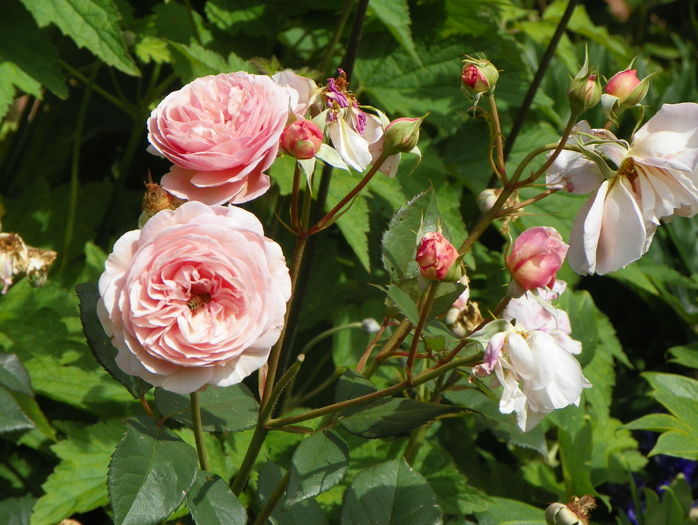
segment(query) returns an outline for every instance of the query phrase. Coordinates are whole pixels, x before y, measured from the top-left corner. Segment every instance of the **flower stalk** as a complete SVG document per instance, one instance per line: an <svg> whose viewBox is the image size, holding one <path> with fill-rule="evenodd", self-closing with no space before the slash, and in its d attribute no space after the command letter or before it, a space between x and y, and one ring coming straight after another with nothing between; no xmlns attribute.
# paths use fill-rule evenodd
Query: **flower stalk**
<svg viewBox="0 0 698 525"><path fill-rule="evenodd" d="M200 400L200 394L198 391L190 393L190 401L192 414L193 430L200 467L203 470L209 471L208 457L203 438L203 433Z"/></svg>

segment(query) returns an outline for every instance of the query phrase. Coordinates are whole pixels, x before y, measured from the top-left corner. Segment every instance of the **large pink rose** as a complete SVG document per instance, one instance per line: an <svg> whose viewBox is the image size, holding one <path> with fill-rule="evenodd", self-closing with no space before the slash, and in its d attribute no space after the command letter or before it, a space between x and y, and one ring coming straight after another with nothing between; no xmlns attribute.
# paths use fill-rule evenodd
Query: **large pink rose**
<svg viewBox="0 0 698 525"><path fill-rule="evenodd" d="M116 363L125 372L176 393L191 393L206 385L226 386L238 383L266 363L270 349L279 337L291 288L289 275L280 246L264 236L262 226L253 214L236 207L207 206L197 202L188 202L177 209L161 211L148 221L143 229L128 232L116 242L99 282L100 296L98 311L102 324L118 351Z"/></svg>
<svg viewBox="0 0 698 525"><path fill-rule="evenodd" d="M295 103L298 95L293 90L279 85L266 76L237 72L198 78L177 91L170 93L153 111L147 123L149 132L148 139L156 150L176 165L162 178L162 185L178 197L201 201L207 204L238 203L245 202L264 193L270 185L268 176L263 173L274 161L279 145L279 139L287 121L289 110Z"/></svg>

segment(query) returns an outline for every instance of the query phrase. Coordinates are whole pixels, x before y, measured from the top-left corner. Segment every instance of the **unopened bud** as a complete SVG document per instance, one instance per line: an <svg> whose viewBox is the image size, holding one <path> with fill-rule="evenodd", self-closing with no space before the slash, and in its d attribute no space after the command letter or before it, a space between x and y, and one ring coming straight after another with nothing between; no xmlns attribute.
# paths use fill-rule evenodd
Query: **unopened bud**
<svg viewBox="0 0 698 525"><path fill-rule="evenodd" d="M381 325L373 318L367 318L362 320L361 324L361 328L364 332L369 333L377 333L381 329Z"/></svg>
<svg viewBox="0 0 698 525"><path fill-rule="evenodd" d="M313 158L318 151L322 143L323 135L318 125L309 120L303 119L299 119L286 127L281 136L281 145L283 150L297 159L301 160Z"/></svg>
<svg viewBox="0 0 698 525"><path fill-rule="evenodd" d="M489 188L484 190L478 195L477 199L477 203L479 208L481 212L485 213L489 211L493 207L495 203L498 199L501 193L502 189L493 188Z"/></svg>
<svg viewBox="0 0 698 525"><path fill-rule="evenodd" d="M640 104L647 94L649 87L650 76L640 80L637 75L637 70L629 68L625 70L615 74L608 82L605 88L605 93L602 100L606 113L611 114L616 117L625 110Z"/></svg>
<svg viewBox="0 0 698 525"><path fill-rule="evenodd" d="M580 78L575 77L571 82L568 94L572 109L577 113L581 113L597 105L601 98L601 86L595 73L591 73Z"/></svg>
<svg viewBox="0 0 698 525"><path fill-rule="evenodd" d="M453 281L457 280L461 277L462 272L454 263L459 257L458 250L439 232L433 231L425 234L420 241L417 249L416 260L419 266L421 275L427 279L440 281L445 280Z"/></svg>
<svg viewBox="0 0 698 525"><path fill-rule="evenodd" d="M463 90L470 96L476 98L482 94L493 91L499 77L499 73L494 65L488 59L478 59L467 57L463 62L461 80Z"/></svg>
<svg viewBox="0 0 698 525"><path fill-rule="evenodd" d="M417 145L420 131L420 127L424 117L418 118L399 118L391 122L385 129L383 144L383 151L388 155L392 155L398 153L406 153L412 151Z"/></svg>
<svg viewBox="0 0 698 525"><path fill-rule="evenodd" d="M546 523L549 525L583 525L584 523L576 514L565 505L561 503L553 503L546 508L545 515Z"/></svg>

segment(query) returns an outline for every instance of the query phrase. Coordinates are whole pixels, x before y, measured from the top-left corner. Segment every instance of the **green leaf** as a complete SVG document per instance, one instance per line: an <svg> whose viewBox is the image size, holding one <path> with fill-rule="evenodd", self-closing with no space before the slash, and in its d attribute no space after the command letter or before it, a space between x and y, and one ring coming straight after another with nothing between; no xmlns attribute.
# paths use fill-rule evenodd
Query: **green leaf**
<svg viewBox="0 0 698 525"><path fill-rule="evenodd" d="M0 386L4 387L13 392L22 393L29 396L33 396L29 375L19 359L15 354L0 353Z"/></svg>
<svg viewBox="0 0 698 525"><path fill-rule="evenodd" d="M375 386L369 379L353 370L347 370L338 379L335 396L335 402L340 402L369 394L378 390ZM358 410L355 407L346 409L339 414L341 415L348 415L356 412Z"/></svg>
<svg viewBox="0 0 698 525"><path fill-rule="evenodd" d="M371 467L359 474L354 480L346 493L341 518L341 525L403 525L407 524L436 525L442 524L442 514L433 491L427 482L419 473L412 470L404 460L394 460Z"/></svg>
<svg viewBox="0 0 698 525"><path fill-rule="evenodd" d="M140 525L156 524L169 516L182 502L187 492L194 482L198 470L196 451L173 434L165 427L159 426L148 417L129 419L127 433L114 452L109 467L108 485L110 498L114 514L114 520L117 525L127 524Z"/></svg>
<svg viewBox="0 0 698 525"><path fill-rule="evenodd" d="M5 389L0 387L0 404L3 408L0 412L0 433L33 428L35 424L25 415L20 406L15 400L10 392Z"/></svg>
<svg viewBox="0 0 698 525"><path fill-rule="evenodd" d="M173 66L176 72L183 82L188 82L200 76L212 75L234 71L250 71L252 66L232 52L230 52L227 58L218 53L199 44L194 42L187 45L170 41L169 45L173 52Z"/></svg>
<svg viewBox="0 0 698 525"><path fill-rule="evenodd" d="M417 243L417 235L425 222L436 229L438 214L433 191L425 191L412 199L397 211L391 219L387 230L383 236L382 243L382 258L383 264L392 282L398 282L418 276L418 268L415 262Z"/></svg>
<svg viewBox="0 0 698 525"><path fill-rule="evenodd" d="M220 477L199 469L194 483L187 494L186 503L197 525L245 525L247 521L247 514L246 510L224 481Z"/></svg>
<svg viewBox="0 0 698 525"><path fill-rule="evenodd" d="M115 361L118 351L112 344L110 338L105 332L97 314L97 307L100 296L97 283L82 283L75 286L80 302L80 316L85 337L95 358L112 377L125 386L134 398L141 398L152 386L141 379L127 374L118 367Z"/></svg>
<svg viewBox="0 0 698 525"><path fill-rule="evenodd" d="M478 521L478 525L545 525L544 511L540 509L518 501L504 498L493 498L495 504L484 512L476 514Z"/></svg>
<svg viewBox="0 0 698 525"><path fill-rule="evenodd" d="M395 304L400 311L408 320L414 324L418 323L419 313L417 306L408 292L398 285L390 285L388 288L387 295Z"/></svg>
<svg viewBox="0 0 698 525"><path fill-rule="evenodd" d="M277 504L274 509L270 518L272 525L328 525L328 520L315 499L306 499L296 503L285 505ZM283 480L286 471L277 465L271 462L267 462L259 471L258 493L262 504L266 503L275 490Z"/></svg>
<svg viewBox="0 0 698 525"><path fill-rule="evenodd" d="M410 18L409 7L406 0L370 0L369 5L375 15L381 20L396 39L403 47L418 66L423 66L417 53L410 29Z"/></svg>
<svg viewBox="0 0 698 525"><path fill-rule="evenodd" d="M294 453L291 463L290 477L286 497L287 504L292 504L317 495L328 490L341 481L348 467L348 449L346 443L337 435L331 432L319 432L302 441Z"/></svg>
<svg viewBox="0 0 698 525"><path fill-rule="evenodd" d="M203 429L210 432L221 431L238 431L250 428L256 424L259 411L259 404L247 387L243 383L226 387L212 387L200 393L201 412ZM159 410L164 417L173 418L181 423L191 427L193 423L191 413L190 397L177 394L157 387L155 394L155 399Z"/></svg>
<svg viewBox="0 0 698 525"><path fill-rule="evenodd" d="M37 402L34 398L22 393L12 393L11 395L24 414L29 418L35 428L46 437L52 441L56 441L56 434L55 430L48 421L46 417L40 408Z"/></svg>
<svg viewBox="0 0 698 525"><path fill-rule="evenodd" d="M10 498L0 501L0 523L3 525L29 525L31 512L37 498L29 496L25 496L20 498Z"/></svg>
<svg viewBox="0 0 698 525"><path fill-rule="evenodd" d="M129 55L119 24L120 14L113 0L53 0L49 2L41 0L20 0L32 14L40 27L45 27L52 23L59 27L62 33L72 38L78 46L86 48L109 65L113 66L128 74L138 76L140 72Z"/></svg>
<svg viewBox="0 0 698 525"><path fill-rule="evenodd" d="M340 419L340 424L351 433L368 438L379 438L403 434L423 424L440 416L459 411L456 407L427 403L410 399L386 398L372 402L352 415Z"/></svg>
<svg viewBox="0 0 698 525"><path fill-rule="evenodd" d="M31 525L54 525L64 518L68 517L75 513L83 513L108 504L108 499L105 481L109 462L115 446L123 434L123 422L112 420L85 427L77 425L68 426L67 437L50 448L61 460L42 486L44 492L35 505L31 521Z"/></svg>
<svg viewBox="0 0 698 525"><path fill-rule="evenodd" d="M672 357L669 362L674 362L687 367L698 369L698 343L694 343L689 345L672 347L668 350Z"/></svg>
<svg viewBox="0 0 698 525"><path fill-rule="evenodd" d="M560 455L566 491L568 496L579 494L597 494L591 482L591 466L588 459L592 454L593 447L592 436L592 424L587 420L582 427L575 431L569 431L560 429L559 434Z"/></svg>

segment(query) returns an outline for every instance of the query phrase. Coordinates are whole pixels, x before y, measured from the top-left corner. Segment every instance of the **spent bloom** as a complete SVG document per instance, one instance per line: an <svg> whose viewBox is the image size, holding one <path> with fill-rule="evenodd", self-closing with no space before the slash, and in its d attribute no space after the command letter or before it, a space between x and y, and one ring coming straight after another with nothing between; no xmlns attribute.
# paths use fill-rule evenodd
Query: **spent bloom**
<svg viewBox="0 0 698 525"><path fill-rule="evenodd" d="M289 275L281 249L278 244L265 237L261 224L254 215L237 207L207 206L198 202L188 202L174 210L162 210L150 219L141 230L128 231L115 244L99 282L100 299L98 309L100 321L118 351L116 363L125 372L168 390L183 394L194 392L207 385L227 386L238 383L266 363L270 349L279 337L291 288Z"/></svg>
<svg viewBox="0 0 698 525"><path fill-rule="evenodd" d="M207 204L240 203L248 201L264 193L270 186L269 177L263 172L273 164L279 145L279 139L287 121L289 110L297 105L297 91L276 84L267 76L237 72L201 77L165 97L153 111L148 121L148 138L155 152L169 159L174 165L160 182L168 191L180 198L198 200Z"/></svg>
<svg viewBox="0 0 698 525"><path fill-rule="evenodd" d="M476 368L476 373L484 375L494 372L503 389L498 410L504 414L516 413L517 425L524 431L530 430L549 412L580 402L582 389L592 386L584 376L580 365L573 355L581 352L581 343L570 337L569 319L564 311L553 307L548 300L564 290L564 283L559 281L554 292L543 291L535 296L531 291L519 298L512 299L503 313L503 329L490 337L486 349L483 364ZM488 329L487 325L479 333L483 333ZM471 337L478 338L477 332Z"/></svg>
<svg viewBox="0 0 698 525"><path fill-rule="evenodd" d="M590 197L582 207L575 218L571 235L568 259L573 270L580 274L593 273L604 274L621 268L638 259L647 251L660 220L676 216L690 217L698 213L698 104L692 103L665 105L636 132L630 143L617 139L610 131L591 129L586 122L579 123L567 144L577 145L580 151L563 151L551 166L546 177L549 187L562 188L574 193L591 193Z"/></svg>
<svg viewBox="0 0 698 525"><path fill-rule="evenodd" d="M554 284L557 271L561 268L569 246L563 241L559 233L553 227L534 227L526 230L514 241L512 248L506 260L507 266L513 277L510 294L515 297L522 295L524 291L547 286L551 288Z"/></svg>
<svg viewBox="0 0 698 525"><path fill-rule="evenodd" d="M299 119L289 125L284 131L281 136L281 143L283 150L298 159L309 159L314 157L318 151L322 142L323 135L321 130L314 122L304 119Z"/></svg>
<svg viewBox="0 0 698 525"><path fill-rule="evenodd" d="M446 277L454 263L458 259L459 255L457 249L439 232L433 231L425 234L419 242L416 255L416 260L422 276L430 280L442 280Z"/></svg>

